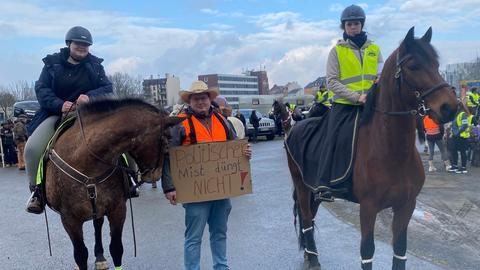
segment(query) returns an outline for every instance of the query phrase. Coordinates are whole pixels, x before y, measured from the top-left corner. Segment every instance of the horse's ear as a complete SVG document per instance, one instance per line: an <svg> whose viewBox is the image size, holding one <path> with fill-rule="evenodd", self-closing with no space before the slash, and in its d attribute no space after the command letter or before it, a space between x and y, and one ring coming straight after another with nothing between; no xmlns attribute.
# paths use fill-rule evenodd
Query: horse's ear
<svg viewBox="0 0 480 270"><path fill-rule="evenodd" d="M432 27L429 27L429 29L427 31L421 39L422 40L428 43L432 42L431 41L432 35Z"/></svg>
<svg viewBox="0 0 480 270"><path fill-rule="evenodd" d="M412 44L413 46L414 38L414 27L411 27L404 39L403 43L408 51L411 46Z"/></svg>
<svg viewBox="0 0 480 270"><path fill-rule="evenodd" d="M164 124L166 128L174 126L186 119L185 117L169 116L170 117L166 117Z"/></svg>

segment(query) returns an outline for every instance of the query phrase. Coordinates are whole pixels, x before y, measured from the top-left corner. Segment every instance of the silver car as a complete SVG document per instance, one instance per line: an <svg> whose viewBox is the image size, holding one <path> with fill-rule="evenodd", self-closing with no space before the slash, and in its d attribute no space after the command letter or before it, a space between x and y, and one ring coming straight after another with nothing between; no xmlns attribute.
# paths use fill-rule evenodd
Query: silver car
<svg viewBox="0 0 480 270"><path fill-rule="evenodd" d="M266 136L267 140L273 140L275 137L275 130L276 128L274 120L271 119L267 117L263 116L257 111L256 112L257 116L260 120L259 124L259 128L257 136ZM250 139L253 135L254 127L250 124L249 119L253 109L240 109L240 112L245 118L247 126L247 130L246 134Z"/></svg>

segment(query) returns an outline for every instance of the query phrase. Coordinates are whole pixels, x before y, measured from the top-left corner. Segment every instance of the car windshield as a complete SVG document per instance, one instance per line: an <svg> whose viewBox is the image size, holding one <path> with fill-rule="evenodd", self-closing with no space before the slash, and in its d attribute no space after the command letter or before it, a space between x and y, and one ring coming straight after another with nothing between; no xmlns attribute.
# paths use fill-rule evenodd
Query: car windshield
<svg viewBox="0 0 480 270"><path fill-rule="evenodd" d="M14 107L16 107L24 109L37 111L40 107L39 103L36 101L30 101L26 102L20 102L14 105Z"/></svg>

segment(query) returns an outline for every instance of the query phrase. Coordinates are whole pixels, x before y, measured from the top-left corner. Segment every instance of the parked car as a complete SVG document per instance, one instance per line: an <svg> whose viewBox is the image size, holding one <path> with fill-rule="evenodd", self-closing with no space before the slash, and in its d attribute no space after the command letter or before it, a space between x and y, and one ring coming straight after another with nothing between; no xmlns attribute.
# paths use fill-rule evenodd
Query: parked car
<svg viewBox="0 0 480 270"><path fill-rule="evenodd" d="M275 137L275 121L267 117L263 116L257 111L256 112L257 116L260 120L259 124L260 124L257 136L266 136L267 140L273 140ZM240 113L245 117L247 126L247 130L246 135L250 138L252 138L254 129L252 125L250 124L249 119L253 109L240 109Z"/></svg>
<svg viewBox="0 0 480 270"><path fill-rule="evenodd" d="M34 100L29 100L25 101L21 101L17 102L13 105L13 115L14 117L18 117L19 115L24 114L28 117L27 118L31 120L35 114L40 108L38 101Z"/></svg>

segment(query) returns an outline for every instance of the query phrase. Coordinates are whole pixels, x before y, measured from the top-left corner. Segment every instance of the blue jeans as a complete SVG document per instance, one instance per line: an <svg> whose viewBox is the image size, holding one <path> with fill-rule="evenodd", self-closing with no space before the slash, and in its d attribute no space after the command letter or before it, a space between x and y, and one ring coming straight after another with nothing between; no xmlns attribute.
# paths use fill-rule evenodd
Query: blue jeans
<svg viewBox="0 0 480 270"><path fill-rule="evenodd" d="M232 208L230 199L219 200L195 203L187 203L183 204L185 211L185 224L186 228L185 232L184 255L184 264L186 270L200 270L200 265L201 243L205 226L208 222L210 235L210 245L212 256L214 270L227 270L228 268L226 252L227 228L228 217Z"/></svg>

